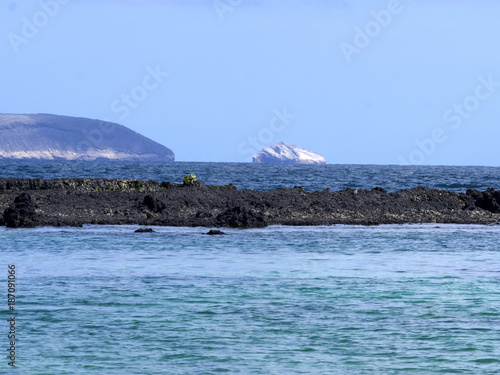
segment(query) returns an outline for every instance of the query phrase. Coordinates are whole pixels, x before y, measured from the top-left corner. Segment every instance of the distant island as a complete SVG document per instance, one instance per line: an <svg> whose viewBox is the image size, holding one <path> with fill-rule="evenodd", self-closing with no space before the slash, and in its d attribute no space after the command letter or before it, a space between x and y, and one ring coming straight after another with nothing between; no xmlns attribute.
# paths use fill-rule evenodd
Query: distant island
<svg viewBox="0 0 500 375"><path fill-rule="evenodd" d="M17 159L38 159L51 160L55 159L78 160L95 160L99 159L118 160L139 160L175 162L175 155L170 149L158 143L119 124L103 121L83 118L46 114L0 114L0 158Z"/></svg>
<svg viewBox="0 0 500 375"><path fill-rule="evenodd" d="M253 163L280 164L327 164L323 156L319 154L286 142L280 142L278 144L264 148L262 151L253 157Z"/></svg>

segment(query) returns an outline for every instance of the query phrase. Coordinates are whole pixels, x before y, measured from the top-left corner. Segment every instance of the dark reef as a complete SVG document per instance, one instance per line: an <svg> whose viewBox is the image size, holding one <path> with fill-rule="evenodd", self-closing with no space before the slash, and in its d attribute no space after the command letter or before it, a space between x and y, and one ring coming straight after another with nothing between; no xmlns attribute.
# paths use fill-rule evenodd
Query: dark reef
<svg viewBox="0 0 500 375"><path fill-rule="evenodd" d="M302 187L285 188L269 191L237 190L234 185L210 186L185 181L184 185L166 182L110 179L56 179L52 180L0 178L0 224L13 227L56 226L80 226L84 224L126 224L172 226L230 227L239 228L262 227L270 225L317 225L350 224L368 225L406 223L436 223L491 224L500 222L500 191L489 189L483 192L475 190L459 193L422 187L388 193L382 188L367 190L350 189L332 192L328 189L308 193Z"/></svg>
<svg viewBox="0 0 500 375"><path fill-rule="evenodd" d="M134 231L136 232L133 233L154 233L155 231L151 228L140 228Z"/></svg>

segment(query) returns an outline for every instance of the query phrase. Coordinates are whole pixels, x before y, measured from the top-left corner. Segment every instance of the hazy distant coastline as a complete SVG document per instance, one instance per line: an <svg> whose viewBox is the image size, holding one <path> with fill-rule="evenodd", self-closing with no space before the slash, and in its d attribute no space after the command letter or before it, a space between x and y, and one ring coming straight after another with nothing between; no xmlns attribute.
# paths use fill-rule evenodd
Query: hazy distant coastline
<svg viewBox="0 0 500 375"><path fill-rule="evenodd" d="M90 119L46 114L0 114L0 158L15 159L27 159L50 160L58 159L69 160L133 160L150 161L154 160L168 162L176 161L174 153L168 148L119 124Z"/></svg>

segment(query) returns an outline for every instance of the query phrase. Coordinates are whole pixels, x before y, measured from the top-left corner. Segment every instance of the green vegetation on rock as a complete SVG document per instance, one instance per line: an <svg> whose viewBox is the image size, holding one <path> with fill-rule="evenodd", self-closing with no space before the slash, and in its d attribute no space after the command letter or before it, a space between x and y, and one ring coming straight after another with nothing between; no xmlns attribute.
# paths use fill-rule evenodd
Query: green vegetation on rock
<svg viewBox="0 0 500 375"><path fill-rule="evenodd" d="M183 179L183 182L184 186L199 186L201 185L199 181L195 175L193 174L188 174L190 175L186 175Z"/></svg>

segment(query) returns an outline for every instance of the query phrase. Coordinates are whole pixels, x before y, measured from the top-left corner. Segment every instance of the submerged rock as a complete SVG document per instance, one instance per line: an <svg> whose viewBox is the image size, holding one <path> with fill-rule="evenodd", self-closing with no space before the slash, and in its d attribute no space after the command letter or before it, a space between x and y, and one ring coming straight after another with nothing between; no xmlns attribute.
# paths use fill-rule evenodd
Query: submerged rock
<svg viewBox="0 0 500 375"><path fill-rule="evenodd" d="M135 230L134 234L135 233L151 233L156 232L151 228L142 228Z"/></svg>
<svg viewBox="0 0 500 375"><path fill-rule="evenodd" d="M290 144L286 142L282 142L275 145L264 148L262 151L253 157L253 163L282 164L327 164L323 156L317 153L305 149L295 145Z"/></svg>
<svg viewBox="0 0 500 375"><path fill-rule="evenodd" d="M219 230L211 230L208 232L203 234L210 235L223 235L227 234Z"/></svg>

